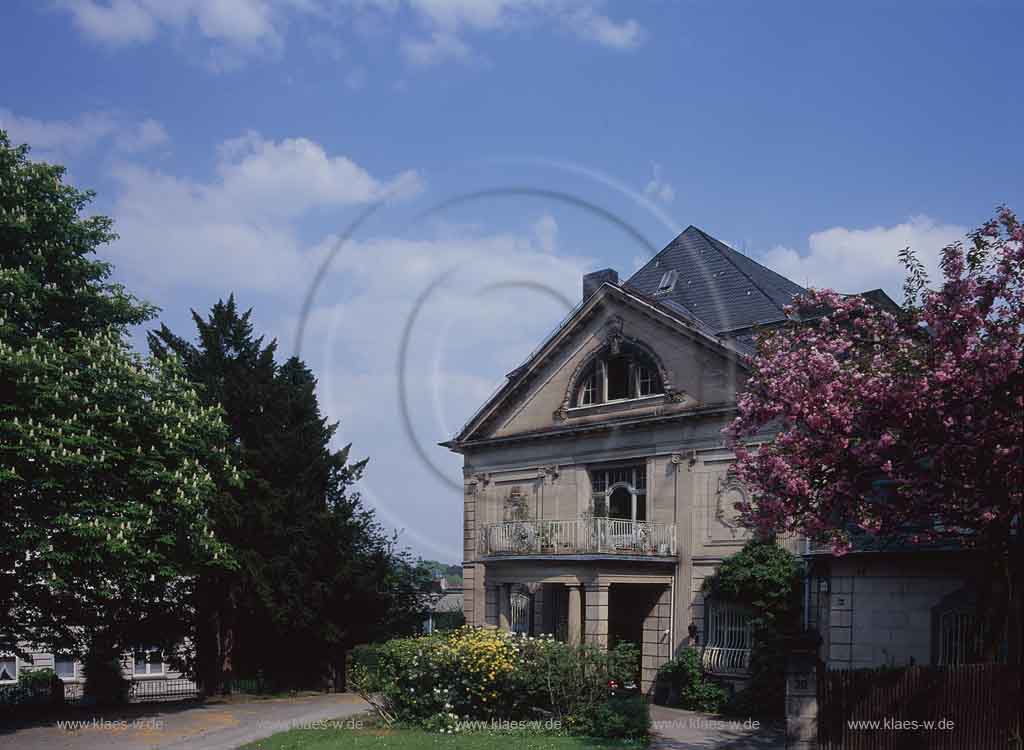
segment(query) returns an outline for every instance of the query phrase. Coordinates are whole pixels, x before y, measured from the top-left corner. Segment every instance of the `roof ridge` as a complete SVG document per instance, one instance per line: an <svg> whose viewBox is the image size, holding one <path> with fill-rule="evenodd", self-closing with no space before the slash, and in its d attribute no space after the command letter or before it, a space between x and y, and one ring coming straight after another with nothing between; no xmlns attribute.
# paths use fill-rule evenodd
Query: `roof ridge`
<svg viewBox="0 0 1024 750"><path fill-rule="evenodd" d="M734 253L738 252L723 242L713 237L698 227L693 227L703 238L710 245L752 284L756 288L769 300L769 302L785 314L784 307L774 300L776 299L764 289L744 270L739 266L729 253L722 252L716 245L716 243L721 245ZM770 269L748 258L746 259L769 271Z"/></svg>

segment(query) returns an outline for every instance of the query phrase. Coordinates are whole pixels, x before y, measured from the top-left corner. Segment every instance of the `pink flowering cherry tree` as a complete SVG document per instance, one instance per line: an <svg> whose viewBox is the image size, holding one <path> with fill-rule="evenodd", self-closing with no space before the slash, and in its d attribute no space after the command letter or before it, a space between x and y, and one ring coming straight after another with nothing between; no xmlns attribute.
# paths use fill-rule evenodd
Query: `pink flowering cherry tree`
<svg viewBox="0 0 1024 750"><path fill-rule="evenodd" d="M984 635L986 657L993 658L1005 632L1013 661L1021 661L1024 614L1024 527L1021 508L1024 489L1024 230L1011 210L1004 208L964 243L953 244L941 252L941 285L930 289L921 264L909 249L900 255L908 270L903 307L876 304L864 297L812 290L794 302L788 323L761 336L735 420L725 432L738 457L733 471L752 491L753 502L739 507L746 523L766 533L794 532L831 545L836 555L848 552L860 534L922 546L944 542L976 550L990 567L982 600L989 603ZM754 447L749 439L769 427L779 429L774 441Z"/></svg>

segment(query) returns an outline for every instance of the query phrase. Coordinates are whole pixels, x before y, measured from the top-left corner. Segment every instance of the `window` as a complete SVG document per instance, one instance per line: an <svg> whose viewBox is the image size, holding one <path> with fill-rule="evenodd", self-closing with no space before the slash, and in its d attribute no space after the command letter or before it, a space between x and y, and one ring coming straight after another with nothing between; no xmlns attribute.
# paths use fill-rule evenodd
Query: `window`
<svg viewBox="0 0 1024 750"><path fill-rule="evenodd" d="M597 399L596 374L592 371L583 381L580 387L577 402L579 406L590 405L596 403Z"/></svg>
<svg viewBox="0 0 1024 750"><path fill-rule="evenodd" d="M977 663L983 661L987 638L985 617L979 615L981 604L975 587L971 586L954 591L943 598L932 610L932 663L941 666L950 666ZM1007 633L1004 629L995 653L995 661L1006 662L1009 653Z"/></svg>
<svg viewBox="0 0 1024 750"><path fill-rule="evenodd" d="M164 665L161 652L157 647L143 647L135 651L134 658L134 675L159 675L164 673Z"/></svg>
<svg viewBox="0 0 1024 750"><path fill-rule="evenodd" d="M59 678L64 679L74 679L76 676L75 661L72 656L65 654L55 654L54 659L54 670Z"/></svg>
<svg viewBox="0 0 1024 750"><path fill-rule="evenodd" d="M651 395L656 387L656 377L650 368L645 365L637 364L634 369L634 374L636 381L636 386L637 394L641 397Z"/></svg>
<svg viewBox="0 0 1024 750"><path fill-rule="evenodd" d="M705 601L705 645L702 650L702 662L705 670L718 674L743 674L748 672L752 645L752 610L743 604L721 601L712 598Z"/></svg>
<svg viewBox="0 0 1024 750"><path fill-rule="evenodd" d="M606 365L607 377L607 400L614 400L630 398L630 360L625 357L615 357L608 360Z"/></svg>
<svg viewBox="0 0 1024 750"><path fill-rule="evenodd" d="M634 348L628 348L621 354L612 356L598 357L583 374L576 389L575 397L572 405L576 407L589 406L602 403L647 397L663 393L663 385L659 376L657 367L646 354Z"/></svg>
<svg viewBox="0 0 1024 750"><path fill-rule="evenodd" d="M678 276L678 272L674 269L664 272L659 284L658 293L664 294L672 291L676 283Z"/></svg>
<svg viewBox="0 0 1024 750"><path fill-rule="evenodd" d="M971 612L951 610L941 613L938 617L937 664L945 666L968 664L980 661L983 644L976 617Z"/></svg>
<svg viewBox="0 0 1024 750"><path fill-rule="evenodd" d="M751 621L752 617L751 611L742 605L732 603L709 600L706 607L707 616L706 631L706 646L734 649L750 649L752 637Z"/></svg>
<svg viewBox="0 0 1024 750"><path fill-rule="evenodd" d="M5 682L13 682L17 680L17 656L0 656L0 683Z"/></svg>
<svg viewBox="0 0 1024 750"><path fill-rule="evenodd" d="M628 466L605 468L598 468L590 470L594 514L617 519L640 521L646 520L646 466L642 464Z"/></svg>

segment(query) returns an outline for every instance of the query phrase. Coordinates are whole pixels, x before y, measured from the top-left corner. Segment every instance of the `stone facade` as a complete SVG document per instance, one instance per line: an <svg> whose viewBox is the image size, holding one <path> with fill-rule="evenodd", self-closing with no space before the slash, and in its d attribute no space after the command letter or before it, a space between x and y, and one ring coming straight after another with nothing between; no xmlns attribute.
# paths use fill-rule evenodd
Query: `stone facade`
<svg viewBox="0 0 1024 750"><path fill-rule="evenodd" d="M483 408L457 439L445 444L464 455L464 599L467 622L478 625L511 628L508 601L514 586L532 590L533 632L556 627L558 618L568 618L565 636L606 645L627 635L641 644L644 684L649 687L658 666L690 641L691 624L703 633L702 580L749 538L737 524L733 504L742 498L742 490L727 481L732 456L723 446L721 431L732 417L735 394L744 376L734 354L719 342L616 286L603 285L529 362L513 374L505 391ZM646 554L624 554L621 549L592 554L564 554L538 546L526 554L487 554L480 536L509 521L512 510L525 522L583 519L593 511L594 472L607 467L631 466L643 475L647 524L673 531L670 555L667 544ZM571 395L587 362L617 339L642 348L659 369L665 392L656 396L584 408L573 408ZM560 606L558 615L545 614L545 608ZM628 609L636 620L623 619Z"/></svg>

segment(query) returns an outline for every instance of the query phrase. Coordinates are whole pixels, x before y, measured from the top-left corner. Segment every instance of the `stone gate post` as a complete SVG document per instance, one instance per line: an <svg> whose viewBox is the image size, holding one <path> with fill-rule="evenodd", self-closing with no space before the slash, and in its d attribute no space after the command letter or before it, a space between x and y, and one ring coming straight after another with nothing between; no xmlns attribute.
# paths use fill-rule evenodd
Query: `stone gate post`
<svg viewBox="0 0 1024 750"><path fill-rule="evenodd" d="M817 677L818 659L816 646L805 641L792 643L787 656L785 677L786 733L786 750L817 750L818 720Z"/></svg>

